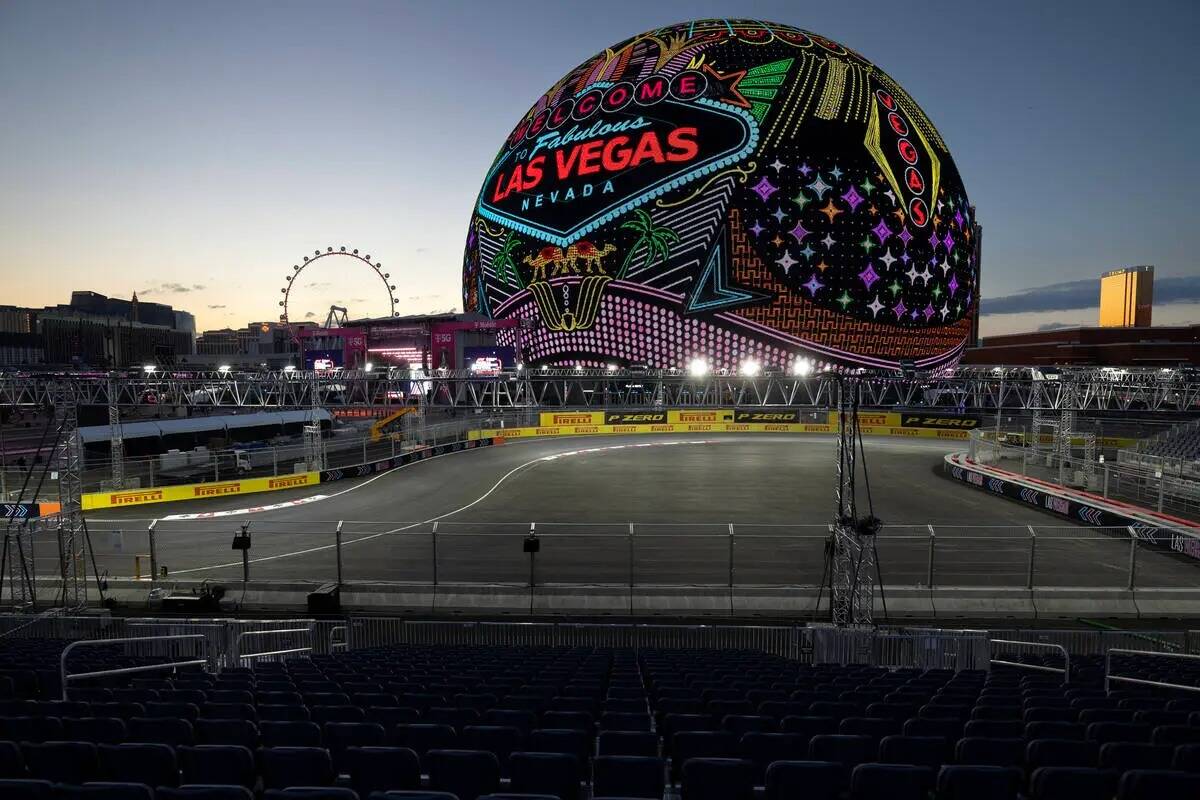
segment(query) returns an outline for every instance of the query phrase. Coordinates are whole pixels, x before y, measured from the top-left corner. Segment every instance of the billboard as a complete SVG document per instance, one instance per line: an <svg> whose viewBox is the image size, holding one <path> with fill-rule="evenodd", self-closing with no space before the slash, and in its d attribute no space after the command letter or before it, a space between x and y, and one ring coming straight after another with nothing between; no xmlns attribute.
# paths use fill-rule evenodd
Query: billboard
<svg viewBox="0 0 1200 800"><path fill-rule="evenodd" d="M317 349L304 351L304 360L305 368L309 370L329 370L342 368L344 359L344 351L340 349Z"/></svg>
<svg viewBox="0 0 1200 800"><path fill-rule="evenodd" d="M642 33L595 54L562 77L520 115L483 180L468 228L463 267L463 308L497 320L526 319L520 359L528 363L584 364L637 363L657 368L681 368L701 356L715 368L735 368L746 359L787 369L799 357L826 364L898 369L902 360L928 370L955 363L971 331L979 269L975 215L953 160L937 129L908 93L876 65L837 42L790 26L752 20L720 19L687 22ZM516 344L516 329L500 331L501 343Z"/></svg>

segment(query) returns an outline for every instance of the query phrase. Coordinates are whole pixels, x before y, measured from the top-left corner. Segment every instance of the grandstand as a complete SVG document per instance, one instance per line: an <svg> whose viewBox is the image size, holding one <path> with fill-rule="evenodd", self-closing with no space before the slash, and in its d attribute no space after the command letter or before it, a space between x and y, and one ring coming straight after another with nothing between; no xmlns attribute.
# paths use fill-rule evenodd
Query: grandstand
<svg viewBox="0 0 1200 800"><path fill-rule="evenodd" d="M1141 453L1184 462L1200 460L1200 419L1177 425L1141 443L1138 448Z"/></svg>
<svg viewBox="0 0 1200 800"><path fill-rule="evenodd" d="M762 632L744 628L650 632L656 647L465 644L470 626L429 632L445 644L393 643L354 647L330 637L266 653L211 652L199 660L185 653L190 640L225 641L242 627L216 620L169 625L173 635L113 639L82 647L25 621L0 640L0 796L7 798L107 798L111 800L291 800L414 800L676 798L686 800L886 798L1114 798L1119 800L1195 798L1200 785L1200 656L1124 651L1104 657L1049 645L988 640L979 632L877 630L873 657L849 661L856 633L824 628L794 630L815 641L832 638L843 659L816 661L830 650L773 652L767 647L694 648L686 640L702 633L748 642ZM879 656L888 638L948 652L958 644L991 645L981 668L924 666ZM314 632L311 621L282 621L262 635ZM582 627L574 633L598 638L619 633ZM515 625L494 635L522 636ZM1167 642L1145 633L1146 646Z"/></svg>

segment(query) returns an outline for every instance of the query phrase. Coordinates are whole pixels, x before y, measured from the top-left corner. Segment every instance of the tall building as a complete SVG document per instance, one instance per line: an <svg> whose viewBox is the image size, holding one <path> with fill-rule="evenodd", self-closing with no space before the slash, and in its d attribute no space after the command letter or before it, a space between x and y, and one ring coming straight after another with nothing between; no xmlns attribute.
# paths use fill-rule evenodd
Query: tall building
<svg viewBox="0 0 1200 800"><path fill-rule="evenodd" d="M1105 272L1101 278L1099 322L1100 327L1150 327L1152 314L1154 266L1136 266Z"/></svg>

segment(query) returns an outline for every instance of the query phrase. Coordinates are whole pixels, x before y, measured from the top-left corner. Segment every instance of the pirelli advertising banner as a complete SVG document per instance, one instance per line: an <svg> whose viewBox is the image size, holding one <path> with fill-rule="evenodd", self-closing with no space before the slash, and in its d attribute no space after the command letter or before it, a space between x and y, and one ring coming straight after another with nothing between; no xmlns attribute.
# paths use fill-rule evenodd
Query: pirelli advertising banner
<svg viewBox="0 0 1200 800"><path fill-rule="evenodd" d="M892 412L859 411L857 417L858 425L863 428L888 428L901 426L901 419L899 414ZM839 423L838 412L830 411L828 415L828 424L836 430Z"/></svg>
<svg viewBox="0 0 1200 800"><path fill-rule="evenodd" d="M649 423L636 422L631 424L581 425L569 426L544 426L517 428L489 429L468 432L469 439L494 438L505 440L553 436L676 433L762 433L823 434L837 433L836 426L825 424L715 422ZM969 437L969 431L952 429L906 428L899 426L864 426L860 429L864 434L916 438L933 438L962 441Z"/></svg>
<svg viewBox="0 0 1200 800"><path fill-rule="evenodd" d="M926 413L916 414L906 412L899 415L901 427L908 427L959 430L969 431L978 428L981 423L981 417L973 415Z"/></svg>
<svg viewBox="0 0 1200 800"><path fill-rule="evenodd" d="M737 423L764 424L797 424L801 422L801 412L797 409L776 409L751 408L747 409L735 409L733 421Z"/></svg>
<svg viewBox="0 0 1200 800"><path fill-rule="evenodd" d="M604 423L610 425L660 425L668 423L668 411L654 411L652 412L608 412L604 414Z"/></svg>
<svg viewBox="0 0 1200 800"><path fill-rule="evenodd" d="M693 425L698 424L702 425L720 423L734 422L734 411L730 409L685 409L683 410L668 410L667 415L667 422L672 424Z"/></svg>
<svg viewBox="0 0 1200 800"><path fill-rule="evenodd" d="M272 477L252 478L231 481L191 484L153 488L83 494L81 499L83 510L120 508L128 506L202 499L209 499L227 496L300 488L320 484L320 476L317 471Z"/></svg>
<svg viewBox="0 0 1200 800"><path fill-rule="evenodd" d="M573 412L561 411L559 412L542 412L539 416L539 426L546 426L600 425L605 423L605 412L585 411Z"/></svg>

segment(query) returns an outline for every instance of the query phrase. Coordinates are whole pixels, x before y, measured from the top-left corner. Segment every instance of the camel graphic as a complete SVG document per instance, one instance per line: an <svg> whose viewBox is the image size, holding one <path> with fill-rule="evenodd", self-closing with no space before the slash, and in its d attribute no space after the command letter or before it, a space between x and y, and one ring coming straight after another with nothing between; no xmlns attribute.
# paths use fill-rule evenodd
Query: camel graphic
<svg viewBox="0 0 1200 800"><path fill-rule="evenodd" d="M593 266L602 275L607 274L601 262L602 258L616 250L616 246L610 243L598 248L588 240L581 240L568 246L566 254L566 259L577 274L578 272L576 265L577 260L581 259L585 262L586 274L593 274Z"/></svg>
<svg viewBox="0 0 1200 800"><path fill-rule="evenodd" d="M554 274L557 274L563 262L564 256L562 249L556 246L548 246L541 249L536 256L525 256L523 262L532 268L531 282L540 280L547 281L546 268L547 264L553 264L555 268Z"/></svg>

